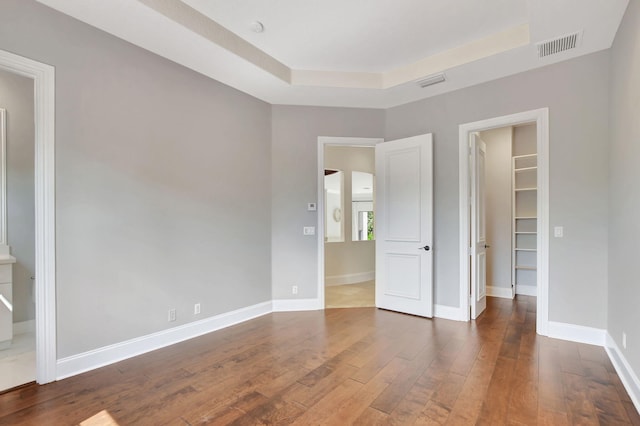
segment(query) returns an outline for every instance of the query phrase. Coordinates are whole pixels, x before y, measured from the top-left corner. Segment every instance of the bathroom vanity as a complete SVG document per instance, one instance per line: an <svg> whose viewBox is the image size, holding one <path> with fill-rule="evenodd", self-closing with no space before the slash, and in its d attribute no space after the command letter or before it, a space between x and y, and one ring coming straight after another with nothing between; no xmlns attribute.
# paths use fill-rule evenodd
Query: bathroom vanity
<svg viewBox="0 0 640 426"><path fill-rule="evenodd" d="M10 346L13 336L13 308L12 267L16 260L12 255L4 254L0 256L0 350Z"/></svg>

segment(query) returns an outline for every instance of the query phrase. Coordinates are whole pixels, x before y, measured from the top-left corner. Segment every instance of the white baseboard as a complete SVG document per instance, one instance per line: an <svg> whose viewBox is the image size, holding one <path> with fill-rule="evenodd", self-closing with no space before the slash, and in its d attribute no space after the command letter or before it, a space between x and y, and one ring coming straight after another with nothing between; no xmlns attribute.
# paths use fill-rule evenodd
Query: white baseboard
<svg viewBox="0 0 640 426"><path fill-rule="evenodd" d="M325 276L325 286L333 286L349 284L353 284L362 282L371 281L375 279L375 271L368 271L368 272L331 276Z"/></svg>
<svg viewBox="0 0 640 426"><path fill-rule="evenodd" d="M273 312L303 311L318 310L324 309L324 303L317 299L281 299L272 301L273 307Z"/></svg>
<svg viewBox="0 0 640 426"><path fill-rule="evenodd" d="M605 345L605 340L606 330L576 325L572 324L549 321L548 324L548 337L570 341L594 345L603 346Z"/></svg>
<svg viewBox="0 0 640 426"><path fill-rule="evenodd" d="M615 369L630 397L636 409L640 412L640 380L633 370L616 343L609 333L607 331L605 349Z"/></svg>
<svg viewBox="0 0 640 426"><path fill-rule="evenodd" d="M29 320L21 322L17 322L13 324L13 334L15 335L29 333L35 333L35 320Z"/></svg>
<svg viewBox="0 0 640 426"><path fill-rule="evenodd" d="M515 292L515 294L530 296L537 296L537 287L535 286L521 285L516 285Z"/></svg>
<svg viewBox="0 0 640 426"><path fill-rule="evenodd" d="M487 286L486 289L487 296L496 297L502 298L513 299L514 296L513 287L509 286L510 287Z"/></svg>
<svg viewBox="0 0 640 426"><path fill-rule="evenodd" d="M227 327L267 314L272 312L272 302L269 301L222 314L130 340L118 343L61 359L57 361L56 379L58 380L111 364L126 359L177 343Z"/></svg>
<svg viewBox="0 0 640 426"><path fill-rule="evenodd" d="M464 310L462 310L458 307L453 307L445 305L434 304L434 317L452 320L459 321L469 321L468 315L465 315Z"/></svg>

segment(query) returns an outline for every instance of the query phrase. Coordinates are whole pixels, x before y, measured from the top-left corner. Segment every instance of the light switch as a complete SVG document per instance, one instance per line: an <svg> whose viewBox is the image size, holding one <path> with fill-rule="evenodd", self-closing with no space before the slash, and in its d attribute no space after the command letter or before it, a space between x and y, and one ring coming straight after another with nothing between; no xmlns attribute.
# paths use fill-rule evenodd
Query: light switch
<svg viewBox="0 0 640 426"><path fill-rule="evenodd" d="M555 226L554 229L554 237L558 238L562 238L563 236L563 226Z"/></svg>
<svg viewBox="0 0 640 426"><path fill-rule="evenodd" d="M317 210L317 206L316 203L311 202L313 203L308 203L307 208L308 211L315 211Z"/></svg>
<svg viewBox="0 0 640 426"><path fill-rule="evenodd" d="M311 226L309 227L303 227L303 235L315 235L315 227Z"/></svg>

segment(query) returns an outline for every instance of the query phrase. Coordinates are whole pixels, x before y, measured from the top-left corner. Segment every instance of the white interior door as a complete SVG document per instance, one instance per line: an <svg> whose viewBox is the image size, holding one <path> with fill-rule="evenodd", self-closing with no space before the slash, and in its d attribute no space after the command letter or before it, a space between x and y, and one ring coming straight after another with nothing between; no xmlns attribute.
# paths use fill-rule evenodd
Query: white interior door
<svg viewBox="0 0 640 426"><path fill-rule="evenodd" d="M486 309L486 251L488 247L486 239L485 166L486 158L486 144L482 141L477 133L472 133L470 143L471 195L471 284L471 318L475 319Z"/></svg>
<svg viewBox="0 0 640 426"><path fill-rule="evenodd" d="M432 269L433 265L432 230L432 134L426 134L409 138L376 144L376 307L427 317L433 317Z"/></svg>

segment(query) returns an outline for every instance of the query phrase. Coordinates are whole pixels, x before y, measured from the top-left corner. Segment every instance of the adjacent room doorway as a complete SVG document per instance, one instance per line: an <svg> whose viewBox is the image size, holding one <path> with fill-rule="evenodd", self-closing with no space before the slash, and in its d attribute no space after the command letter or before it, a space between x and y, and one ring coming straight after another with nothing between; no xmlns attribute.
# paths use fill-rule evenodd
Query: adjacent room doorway
<svg viewBox="0 0 640 426"><path fill-rule="evenodd" d="M323 191L318 195L319 204L318 217L322 219L323 229L318 228L318 238L324 237L323 251L324 263L318 264L324 273L324 290L323 307L329 308L375 307L375 250L374 217L375 185L375 140L355 138L331 138L331 143L323 144Z"/></svg>
<svg viewBox="0 0 640 426"><path fill-rule="evenodd" d="M34 165L35 195L35 323L36 348L36 382L42 384L56 381L56 301L55 228L55 71L53 67L0 49L0 69L32 79L33 83L35 127L35 161Z"/></svg>
<svg viewBox="0 0 640 426"><path fill-rule="evenodd" d="M351 198L344 202L344 194L352 195L348 187L352 186L353 178L344 191L344 172L340 167L329 168L325 160L326 150L332 147L375 147L374 185L375 189L373 216L375 223L375 307L429 317L433 316L433 297L432 200L433 194L432 175L432 136L428 134L384 143L382 139L319 137L318 142L318 241L319 265L318 292L320 301L327 307L325 282L335 277L327 274L327 260L332 259L331 245L355 238L365 233L363 229L357 229L356 222L362 212L363 223L368 212L364 207L361 213ZM343 218L343 209L347 211L347 218ZM331 181L328 187L325 181Z"/></svg>
<svg viewBox="0 0 640 426"><path fill-rule="evenodd" d="M549 149L548 126L548 109L545 108L461 125L459 133L460 213L460 306L467 320L477 317L486 305L487 286L486 279L486 249L490 247L486 240L485 214L483 201L484 187L484 175L486 147L478 137L480 132L506 127L514 127L532 123L535 127L535 157L529 153L512 157L515 165L514 173L524 173L521 177L527 178L529 172L536 171L527 187L514 187L513 191L521 193L514 196L513 217L514 250L519 247L522 254L514 253L513 268L517 267L523 254L530 252L535 248L536 256L531 264L526 265L526 272L533 273L536 286L537 306L537 334L547 335L548 321L548 220L549 210L548 191ZM519 200L533 198L533 207L524 206L522 211L518 210ZM515 232L521 233L523 238L519 238ZM535 158L535 165L528 163ZM516 246L526 243L532 246Z"/></svg>

